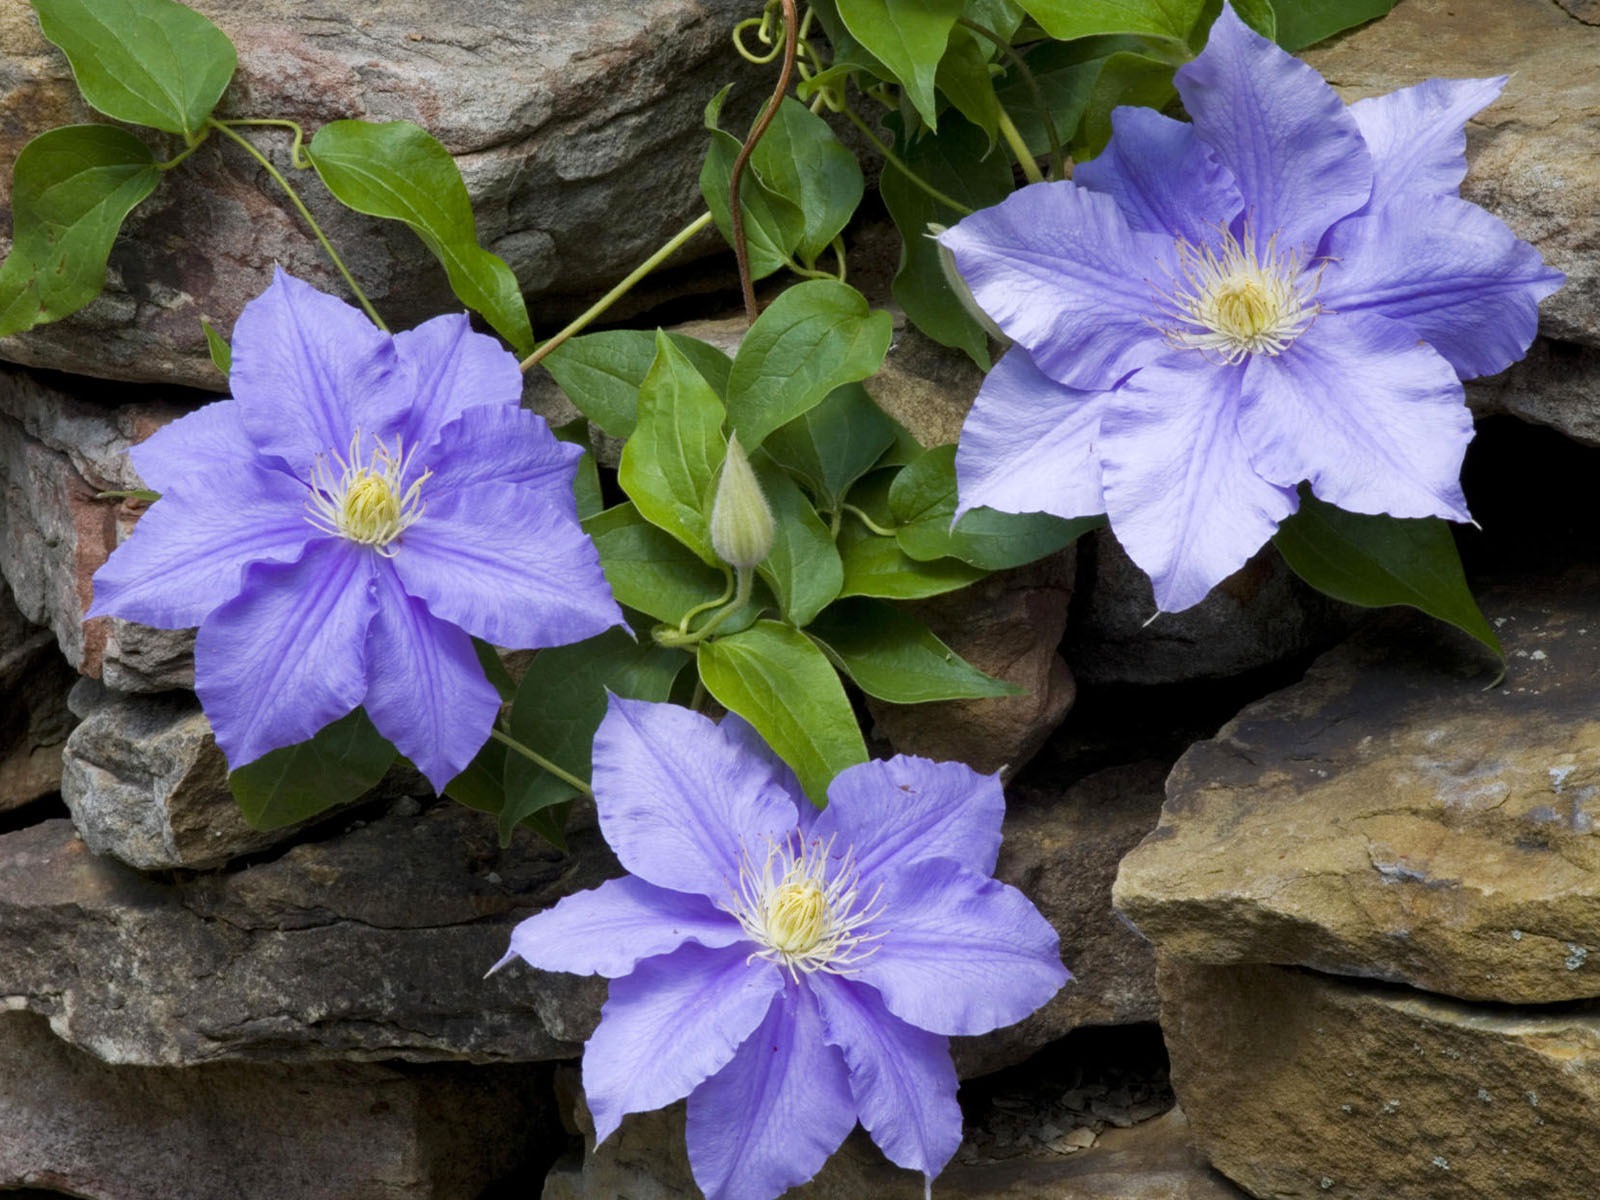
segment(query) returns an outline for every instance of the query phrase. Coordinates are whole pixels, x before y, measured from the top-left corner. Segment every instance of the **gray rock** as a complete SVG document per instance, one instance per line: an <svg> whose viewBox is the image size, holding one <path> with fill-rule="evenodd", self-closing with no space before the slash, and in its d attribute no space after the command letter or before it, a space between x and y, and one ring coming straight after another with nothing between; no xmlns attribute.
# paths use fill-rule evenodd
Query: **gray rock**
<svg viewBox="0 0 1600 1200"><path fill-rule="evenodd" d="M616 281L702 210L697 179L706 144L701 110L723 84L739 81L737 109L746 113L770 86L771 69L745 65L732 49L730 27L750 11L742 0L654 0L640 4L555 0L526 4L471 0L445 7L422 0L399 0L355 12L337 0L195 0L239 47L240 70L222 105L223 116L271 116L301 121L309 133L337 119L410 120L428 129L456 156L474 201L481 241L508 261L530 300L537 331L553 333L557 314ZM134 215L112 258L108 291L79 315L0 343L0 354L15 361L110 377L178 382L220 391L224 383L209 361L198 318L208 315L225 335L244 303L267 285L274 262L329 291L342 292L342 283L271 182L240 149L215 136ZM389 324L398 329L460 306L432 258L405 227L352 214L335 203L309 171L288 173ZM95 118L77 97L65 59L44 40L28 7L9 4L0 14L0 161L10 163L27 139L54 125ZM263 132L252 137L282 168L287 166L287 134ZM681 256L725 251L719 238L707 233Z"/></svg>
<svg viewBox="0 0 1600 1200"><path fill-rule="evenodd" d="M524 1061L575 1056L597 1015L604 983L588 978L539 975L515 964L485 980L484 974L504 953L515 921L617 869L592 830L573 833L574 854L567 858L527 835L500 850L492 818L445 801L415 816L416 805L324 840L297 845L271 861L227 872L155 880L89 851L66 820L47 821L0 837L0 994L9 1006L43 1014L58 1035L111 1064L178 1066L224 1059Z"/></svg>
<svg viewBox="0 0 1600 1200"><path fill-rule="evenodd" d="M56 791L60 785L62 747L74 722L66 703L75 674L60 656L51 633L27 620L16 606L8 588L0 580L0 813Z"/></svg>
<svg viewBox="0 0 1600 1200"><path fill-rule="evenodd" d="M130 1200L247 1197L251 1200L476 1200L483 1188L542 1152L549 1133L546 1071L536 1067L401 1067L364 1063L318 1064L232 1063L183 1068L111 1067L57 1039L37 1016L0 1010L0 1187L50 1187L90 1200Z"/></svg>
<svg viewBox="0 0 1600 1200"><path fill-rule="evenodd" d="M1581 443L1600 447L1600 358L1600 350L1571 343L1536 340L1526 358L1500 375L1467 383L1468 402L1477 416L1505 413L1533 423L1548 426Z"/></svg>

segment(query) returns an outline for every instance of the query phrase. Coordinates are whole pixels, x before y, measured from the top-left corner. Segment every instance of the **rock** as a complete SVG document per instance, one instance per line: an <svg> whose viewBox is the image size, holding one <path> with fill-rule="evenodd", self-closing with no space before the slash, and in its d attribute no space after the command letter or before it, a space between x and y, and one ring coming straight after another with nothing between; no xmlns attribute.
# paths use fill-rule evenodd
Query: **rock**
<svg viewBox="0 0 1600 1200"><path fill-rule="evenodd" d="M1020 695L897 706L868 697L868 707L880 730L897 751L942 760L962 760L982 772L1002 770L1008 778L1026 763L1069 712L1076 694L1072 673L1056 651L1066 624L1067 605L1072 593L1074 548L1070 547L1027 566L992 574L959 591L902 606L925 623L953 650L982 671L1025 689Z"/></svg>
<svg viewBox="0 0 1600 1200"><path fill-rule="evenodd" d="M625 5L589 0L508 4L477 0L446 7L423 0L397 0L353 14L338 0L195 0L238 46L240 69L220 109L223 116L268 116L302 121L309 133L336 119L411 120L429 130L455 155L474 200L480 241L508 261L530 301L536 328L548 337L560 312L621 278L702 209L697 177L706 144L701 110L722 85L737 80L736 107L747 112L770 86L771 69L745 65L732 48L730 28L749 11L741 0L661 0ZM209 361L199 319L207 315L226 336L243 304L266 287L274 263L326 290L345 294L340 280L270 180L238 147L214 136L135 213L113 253L107 292L76 317L3 341L0 355L21 362L117 378L178 382L219 391L224 383ZM296 187L394 329L459 308L440 269L407 228L350 213L334 203L310 172L293 172ZM95 118L77 97L64 57L46 43L29 8L11 4L1 13L0 160L9 163L29 138L55 125ZM262 131L251 139L282 167L287 167L287 135ZM719 238L707 233L686 254L725 250Z"/></svg>
<svg viewBox="0 0 1600 1200"><path fill-rule="evenodd" d="M594 1024L605 985L596 979L537 974L515 964L485 980L484 975L505 953L511 926L522 917L617 870L592 829L573 831L571 858L526 835L500 850L492 818L446 801L417 814L414 801L370 823L356 821L338 836L295 846L271 861L227 872L155 880L90 852L65 820L47 821L0 837L0 994L9 1006L43 1014L58 1035L109 1063L173 1067L230 1058L510 1062L574 1056Z"/></svg>
<svg viewBox="0 0 1600 1200"><path fill-rule="evenodd" d="M1600 103L1600 30L1570 9L1537 0L1409 0L1382 19L1306 52L1304 57L1338 88L1347 101L1418 83L1426 78L1511 76L1502 96L1468 125L1469 172L1461 194L1504 219L1516 233L1536 246L1550 265L1568 274L1566 286L1541 305L1541 325L1545 335L1600 347L1600 171L1600 127L1592 117Z"/></svg>
<svg viewBox="0 0 1600 1200"><path fill-rule="evenodd" d="M1270 966L1205 966L1163 958L1159 974L1173 1082L1200 1148L1214 1165L1256 1197L1330 1197L1334 1200L1527 1200L1587 1200L1600 1193L1600 1164L1586 1149L1600 1097L1600 1017L1587 1010L1509 1010Z"/></svg>
<svg viewBox="0 0 1600 1200"><path fill-rule="evenodd" d="M1154 957L1149 944L1118 917L1111 905L1111 887L1120 859L1154 827L1160 812L1165 763L1149 762L1103 770L1063 789L1040 784L1011 785L996 877L1025 891L1060 934L1062 959L1075 976L1048 1004L1020 1023L981 1037L955 1039L951 1048L963 1079L1017 1063L1076 1028L1155 1021L1159 1007L1154 984Z"/></svg>
<svg viewBox="0 0 1600 1200"><path fill-rule="evenodd" d="M1498 376L1468 382L1466 389L1469 403L1477 417L1506 413L1536 424L1548 426L1579 442L1600 447L1600 357L1600 351L1584 346L1538 339L1526 358Z"/></svg>
<svg viewBox="0 0 1600 1200"><path fill-rule="evenodd" d="M52 633L28 621L16 606L8 588L0 580L0 814L56 791L60 785L62 748L74 721L67 707L67 696L75 675L59 655Z"/></svg>
<svg viewBox="0 0 1600 1200"><path fill-rule="evenodd" d="M1485 656L1448 627L1413 616L1381 621L1319 660L1300 683L1247 707L1211 741L1198 743L1180 759L1167 783L1168 800L1158 828L1123 861L1114 901L1164 953L1200 962L1300 964L1331 973L1397 981L1464 999L1537 1004L1600 996L1600 845L1593 831L1600 767L1600 570L1580 567L1554 579L1533 578L1480 592L1479 601L1503 638L1509 661L1505 685L1486 690Z"/></svg>
<svg viewBox="0 0 1600 1200"><path fill-rule="evenodd" d="M1276 663L1331 643L1358 621L1364 611L1329 599L1299 580L1272 546L1264 547L1246 565L1215 587L1200 604L1181 612L1158 614L1150 580L1126 555L1110 529L1100 529L1080 541L1080 590L1063 650L1080 684L1161 684L1229 676Z"/></svg>
<svg viewBox="0 0 1600 1200"><path fill-rule="evenodd" d="M0 1010L0 1188L47 1185L90 1200L237 1196L258 1200L476 1200L483 1188L541 1151L547 1071L534 1068L399 1067L369 1063L312 1064L228 1063L181 1069L111 1067L55 1038L37 1016Z"/></svg>
<svg viewBox="0 0 1600 1200"><path fill-rule="evenodd" d="M957 443L962 425L985 376L962 352L939 345L906 321L897 311L895 337L881 371L864 385L882 409L908 429L924 447Z"/></svg>

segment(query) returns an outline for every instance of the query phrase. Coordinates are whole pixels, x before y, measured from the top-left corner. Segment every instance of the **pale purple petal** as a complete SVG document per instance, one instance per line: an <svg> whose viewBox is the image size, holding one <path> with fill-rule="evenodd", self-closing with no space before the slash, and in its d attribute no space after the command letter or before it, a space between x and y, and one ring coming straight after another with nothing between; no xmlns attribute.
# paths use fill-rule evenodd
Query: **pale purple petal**
<svg viewBox="0 0 1600 1200"><path fill-rule="evenodd" d="M1296 510L1296 491L1263 480L1253 466L1236 427L1244 366L1224 367L1209 362L1196 350L1181 350L1135 376L1120 392L1102 422L1106 501L1113 531L1132 560L1151 577L1159 609L1176 612L1198 603L1217 584L1240 567L1273 535L1279 522Z"/></svg>
<svg viewBox="0 0 1600 1200"><path fill-rule="evenodd" d="M399 367L400 386L413 398L410 411L390 433L401 436L406 446L416 446L426 452L438 437L442 428L473 407L486 406L502 410L515 410L521 401L523 378L516 358L496 338L473 332L465 313L440 316L394 336L393 344Z"/></svg>
<svg viewBox="0 0 1600 1200"><path fill-rule="evenodd" d="M1483 79L1433 79L1380 96L1357 101L1349 107L1371 155L1375 169L1370 210L1374 211L1400 198L1432 199L1455 196L1467 172L1465 122L1497 98L1509 77L1501 76Z"/></svg>
<svg viewBox="0 0 1600 1200"><path fill-rule="evenodd" d="M497 483L482 483L447 492L436 500L424 493L427 504L422 517L401 536L393 563L408 593L423 600L434 615L496 645L517 648L563 645L578 642L624 622L600 569L597 551L564 503L550 502L526 488Z"/></svg>
<svg viewBox="0 0 1600 1200"><path fill-rule="evenodd" d="M582 1087L594 1121L596 1144L607 1139L627 1113L652 1110L678 1100L725 1067L766 1016L785 984L779 968L764 960L750 961L747 947L707 948L690 942L668 955L646 959L630 974L612 981L598 1028L585 1046Z"/></svg>
<svg viewBox="0 0 1600 1200"><path fill-rule="evenodd" d="M1058 934L1020 891L945 859L928 859L909 864L887 876L879 901L884 912L872 928L885 932L875 951L861 960L855 978L879 991L890 1013L922 1029L945 1035L977 1035L1019 1021L1052 998L1070 976L1060 963Z"/></svg>
<svg viewBox="0 0 1600 1200"><path fill-rule="evenodd" d="M1318 497L1349 511L1409 518L1435 516L1457 521L1470 520L1459 484L1461 462L1474 428L1458 379L1449 364L1402 325L1368 312L1320 318L1280 356L1255 355L1246 366L1238 427L1255 470L1268 481L1290 488L1307 479Z"/></svg>
<svg viewBox="0 0 1600 1200"><path fill-rule="evenodd" d="M630 973L641 960L669 953L690 941L711 948L725 947L747 939L738 921L702 896L662 889L631 875L603 883L597 888L565 897L552 908L525 919L514 928L507 957L518 956L537 969L619 978Z"/></svg>
<svg viewBox="0 0 1600 1200"><path fill-rule="evenodd" d="M431 615L421 601L406 595L389 560L380 559L374 570L376 617L369 630L367 650L368 689L363 705L377 730L414 763L438 793L468 765L487 740L502 700L486 677L468 633Z"/></svg>
<svg viewBox="0 0 1600 1200"><path fill-rule="evenodd" d="M196 638L196 689L230 767L236 769L274 749L300 742L361 704L366 691L366 635L374 616L372 551L336 538L312 542L298 561L286 564L257 564L249 569L243 594L208 615Z"/></svg>
<svg viewBox="0 0 1600 1200"><path fill-rule="evenodd" d="M1261 244L1275 232L1284 251L1314 248L1333 222L1365 205L1372 191L1373 167L1356 122L1333 89L1315 71L1251 30L1225 5L1200 56L1178 70L1174 82L1198 133L1232 174L1245 201L1245 215Z"/></svg>
<svg viewBox="0 0 1600 1200"><path fill-rule="evenodd" d="M718 723L721 730L742 753L761 759L770 767L779 786L794 799L796 811L796 826L803 834L809 831L818 815L818 809L806 798L804 790L792 768L775 752L754 728L740 714L728 712Z"/></svg>
<svg viewBox="0 0 1600 1200"><path fill-rule="evenodd" d="M708 1200L771 1200L815 1175L855 1125L856 1117L842 1054L827 1042L815 999L804 985L791 984L725 1069L712 1076L689 1096L686 1143L694 1179Z"/></svg>
<svg viewBox="0 0 1600 1200"><path fill-rule="evenodd" d="M1074 167L1074 183L1113 196L1132 230L1182 238L1195 245L1207 244L1242 211L1244 202L1233 179L1189 123L1177 121L1144 107L1122 106L1112 111L1112 139L1098 157Z"/></svg>
<svg viewBox="0 0 1600 1200"><path fill-rule="evenodd" d="M409 396L392 384L396 359L390 337L375 327L360 311L277 269L271 286L245 306L234 326L230 382L244 425L262 452L277 455L304 479L318 454L347 454L356 430L369 434L383 433L408 406Z"/></svg>
<svg viewBox="0 0 1600 1200"><path fill-rule="evenodd" d="M808 979L817 1000L829 1042L842 1050L848 1067L851 1092L863 1126L890 1161L930 1177L939 1173L960 1146L962 1135L962 1113L957 1101L958 1081L946 1037L917 1028L890 1014L875 991L843 977L819 972Z"/></svg>
<svg viewBox="0 0 1600 1200"><path fill-rule="evenodd" d="M148 438L129 449L129 457L147 487L158 492L165 492L191 478L218 470L232 474L258 464L264 467L272 465L272 460L263 461L259 451L244 427L237 401L220 400L196 410L158 429Z"/></svg>
<svg viewBox="0 0 1600 1200"><path fill-rule="evenodd" d="M829 804L818 817L811 836L825 842L835 838L839 850L850 848L865 889L870 892L880 872L923 858L945 857L983 874L992 874L1001 840L1004 798L998 775L983 775L961 762L936 762L925 758L898 755L888 760L875 760L845 768L828 787Z"/></svg>
<svg viewBox="0 0 1600 1200"><path fill-rule="evenodd" d="M1096 515L1104 511L1098 443L1101 415L1109 393L1064 387L1040 372L1020 345L1005 353L986 377L960 434L955 463L959 487L958 517L973 508L984 506L1007 512L1046 512L1065 518Z"/></svg>
<svg viewBox="0 0 1600 1200"><path fill-rule="evenodd" d="M1389 206L1378 213L1343 221L1330 232L1327 251L1333 261L1325 273L1319 302L1341 316L1367 310L1400 322L1444 356L1462 379L1496 373L1524 356L1537 331L1538 302L1562 286L1564 275L1543 265L1537 250L1517 238L1503 222L1475 205L1451 197Z"/></svg>
<svg viewBox="0 0 1600 1200"><path fill-rule="evenodd" d="M577 463L585 451L579 446L556 439L543 418L528 410L505 406L482 405L469 409L439 431L436 442L426 457L426 466L434 473L424 486L430 504L455 489L486 482L531 486L542 499L566 506L577 519L573 483Z"/></svg>
<svg viewBox="0 0 1600 1200"><path fill-rule="evenodd" d="M215 474L171 486L141 517L130 535L94 576L94 600L87 617L112 615L163 628L195 627L214 609L237 596L244 585L244 570L253 562L289 562L300 557L308 542L324 536L305 520L306 486L285 473L247 461L226 477L226 492L217 490L222 480Z"/></svg>
<svg viewBox="0 0 1600 1200"><path fill-rule="evenodd" d="M1166 283L1176 268L1176 252L1171 237L1132 231L1112 198L1065 181L1025 186L998 205L978 211L940 235L979 306L1028 351L1037 369L1070 387L1105 388L1165 351L1165 344L1149 322L1161 314L1155 283Z"/></svg>
<svg viewBox="0 0 1600 1200"><path fill-rule="evenodd" d="M738 740L705 716L677 706L612 696L593 743L593 784L602 832L625 868L659 887L701 894L718 902L735 896L744 852L758 869L771 843L789 835L794 829L797 798L765 758L745 752Z"/></svg>

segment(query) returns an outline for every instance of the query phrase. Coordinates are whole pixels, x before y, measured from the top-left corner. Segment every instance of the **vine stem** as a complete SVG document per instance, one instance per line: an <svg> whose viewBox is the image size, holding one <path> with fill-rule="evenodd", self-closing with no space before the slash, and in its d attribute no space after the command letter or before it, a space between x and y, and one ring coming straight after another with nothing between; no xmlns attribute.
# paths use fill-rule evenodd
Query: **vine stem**
<svg viewBox="0 0 1600 1200"><path fill-rule="evenodd" d="M223 122L207 117L207 126L220 132L238 144L253 157L286 194L297 211L310 228L326 254L337 269L369 318L381 331L390 332L387 327L334 248L311 213L287 179L254 145Z"/></svg>
<svg viewBox="0 0 1600 1200"><path fill-rule="evenodd" d="M1019 131L1004 108L999 108L997 122L999 130L1012 151L1029 183L1040 183L1045 181L1036 161Z"/></svg>
<svg viewBox="0 0 1600 1200"><path fill-rule="evenodd" d="M1026 62L1010 43L993 30L966 17L958 18L959 24L979 34L993 43L1013 66L1029 90L1039 114L1050 148L1050 157L1053 177L1060 180L1066 177L1064 152L1053 116L1035 75Z"/></svg>
<svg viewBox="0 0 1600 1200"><path fill-rule="evenodd" d="M885 143L877 136L855 110L846 104L840 111L884 157L886 162L896 169L918 188L940 204L964 216L971 215L974 210L931 185L911 168Z"/></svg>
<svg viewBox="0 0 1600 1200"><path fill-rule="evenodd" d="M535 349L520 365L522 371L528 371L564 342L581 331L602 314L636 284L673 254L695 235L711 224L713 215L709 211L702 214L669 240L602 297L565 327Z"/></svg>
<svg viewBox="0 0 1600 1200"><path fill-rule="evenodd" d="M743 173L754 150L775 117L793 75L798 49L799 22L795 0L782 0L785 37L783 62L778 81L764 110L743 144L730 172L729 192L731 235L737 263L747 320L752 326L759 314L749 260L740 196Z"/></svg>
<svg viewBox="0 0 1600 1200"><path fill-rule="evenodd" d="M496 728L491 728L490 736L562 781L575 788L583 794L592 798L594 793L590 785L525 745Z"/></svg>

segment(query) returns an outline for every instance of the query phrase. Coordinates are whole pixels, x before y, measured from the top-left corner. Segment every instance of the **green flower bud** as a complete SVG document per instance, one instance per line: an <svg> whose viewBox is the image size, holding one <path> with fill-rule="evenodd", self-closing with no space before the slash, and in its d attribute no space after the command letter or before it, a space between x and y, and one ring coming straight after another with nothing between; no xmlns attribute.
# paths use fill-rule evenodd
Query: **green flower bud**
<svg viewBox="0 0 1600 1200"><path fill-rule="evenodd" d="M723 561L738 569L750 569L763 561L770 554L775 534L775 523L771 510L736 434L730 439L712 507L710 522L710 535L714 551Z"/></svg>

